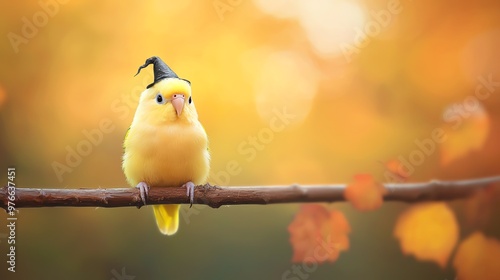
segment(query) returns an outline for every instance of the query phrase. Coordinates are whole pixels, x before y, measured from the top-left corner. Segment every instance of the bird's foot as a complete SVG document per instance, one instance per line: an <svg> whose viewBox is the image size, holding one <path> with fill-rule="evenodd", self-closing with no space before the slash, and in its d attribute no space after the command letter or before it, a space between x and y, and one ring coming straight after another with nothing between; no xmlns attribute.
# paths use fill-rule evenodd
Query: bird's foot
<svg viewBox="0 0 500 280"><path fill-rule="evenodd" d="M142 201L144 205L146 205L146 201L149 191L150 186L145 183L145 182L141 182L137 184L136 188L138 188L140 192L140 196Z"/></svg>
<svg viewBox="0 0 500 280"><path fill-rule="evenodd" d="M193 182L189 181L182 186L187 188L187 195L190 199L190 208L191 208L194 201L194 194L195 184Z"/></svg>

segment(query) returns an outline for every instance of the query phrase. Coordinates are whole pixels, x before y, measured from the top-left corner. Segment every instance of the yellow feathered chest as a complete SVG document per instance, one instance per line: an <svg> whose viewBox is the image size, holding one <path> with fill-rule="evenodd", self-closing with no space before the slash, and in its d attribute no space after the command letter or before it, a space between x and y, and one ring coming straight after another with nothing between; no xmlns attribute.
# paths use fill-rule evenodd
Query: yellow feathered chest
<svg viewBox="0 0 500 280"><path fill-rule="evenodd" d="M123 165L125 174L130 184L135 186L142 181L153 187L166 186L179 187L186 182L191 181L195 184L204 184L208 176L209 168L209 159L207 137L205 132L200 123L197 121L193 123L187 123L179 122L166 124L162 126L154 125L135 125L131 127L125 141L125 152L123 160Z"/></svg>

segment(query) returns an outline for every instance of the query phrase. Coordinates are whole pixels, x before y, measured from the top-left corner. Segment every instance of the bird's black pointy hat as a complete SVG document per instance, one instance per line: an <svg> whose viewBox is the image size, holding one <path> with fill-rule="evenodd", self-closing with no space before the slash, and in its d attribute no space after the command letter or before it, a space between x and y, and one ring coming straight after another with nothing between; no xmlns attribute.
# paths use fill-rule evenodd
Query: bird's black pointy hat
<svg viewBox="0 0 500 280"><path fill-rule="evenodd" d="M156 56L154 56L149 58L145 61L144 65L140 66L136 75L140 73L141 70L151 64L155 65L154 66L154 82L148 85L147 88L149 88L161 80L167 78L179 78L175 72L160 58Z"/></svg>

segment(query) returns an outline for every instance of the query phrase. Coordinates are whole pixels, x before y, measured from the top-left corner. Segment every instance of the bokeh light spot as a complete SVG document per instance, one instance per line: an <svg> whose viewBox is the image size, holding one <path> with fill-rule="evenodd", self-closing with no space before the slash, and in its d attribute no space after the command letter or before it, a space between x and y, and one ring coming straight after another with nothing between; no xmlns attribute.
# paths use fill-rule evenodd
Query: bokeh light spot
<svg viewBox="0 0 500 280"><path fill-rule="evenodd" d="M308 114L311 108L313 100L317 92L318 86L317 70L309 59L297 53L291 52L278 52L270 54L261 67L259 73L256 77L254 88L256 96L256 104L259 116L264 120L268 121L276 115L276 110L283 111L286 107L286 112L295 116L291 119L290 124L297 124L303 121Z"/></svg>
<svg viewBox="0 0 500 280"><path fill-rule="evenodd" d="M315 50L320 55L331 56L341 54L341 50L340 45L353 43L356 35L355 28L361 28L364 22L364 16L363 11L360 6L353 2L347 1L315 0L314 4L310 1L301 0L299 3L298 15L300 23L306 32L308 38Z"/></svg>

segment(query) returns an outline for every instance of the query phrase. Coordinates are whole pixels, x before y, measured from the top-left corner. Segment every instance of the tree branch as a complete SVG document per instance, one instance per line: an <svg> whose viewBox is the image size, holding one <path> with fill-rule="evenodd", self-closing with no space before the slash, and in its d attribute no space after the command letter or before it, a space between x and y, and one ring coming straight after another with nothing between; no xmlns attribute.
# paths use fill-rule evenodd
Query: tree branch
<svg viewBox="0 0 500 280"><path fill-rule="evenodd" d="M345 201L343 193L347 184L327 185L309 185L269 186L253 186L221 187L205 184L195 188L195 204L204 204L216 209L222 205L260 204L293 203L326 202ZM138 188L84 189L53 189L15 188L15 208L68 206L73 207L121 207L134 206L139 207L143 206ZM384 199L388 201L416 202L423 201L450 200L467 197L479 189L500 181L500 176L457 181L434 181L423 183L388 183L383 185L389 190ZM172 187L166 188L152 187L147 198L147 205L160 204L189 204L189 200L186 194L186 188ZM8 188L3 186L0 190L0 206L7 211L9 197Z"/></svg>

